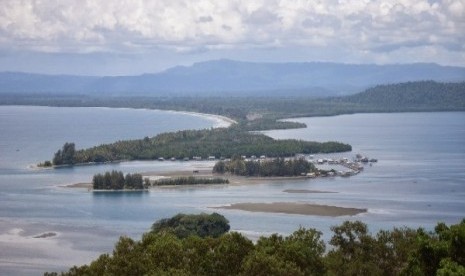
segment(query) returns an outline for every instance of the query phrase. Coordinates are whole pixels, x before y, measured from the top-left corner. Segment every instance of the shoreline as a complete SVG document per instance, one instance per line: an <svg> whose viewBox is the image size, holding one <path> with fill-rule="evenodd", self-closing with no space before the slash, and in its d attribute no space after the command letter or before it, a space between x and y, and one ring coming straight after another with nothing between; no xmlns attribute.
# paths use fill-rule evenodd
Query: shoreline
<svg viewBox="0 0 465 276"><path fill-rule="evenodd" d="M275 202L271 203L237 203L231 204L227 206L211 207L209 208L220 209L239 210L243 211L254 212L277 213L292 214L316 216L327 216L331 217L348 216L354 216L359 214L368 212L368 209L355 208L341 207L328 205L312 204L308 203L286 202Z"/></svg>
<svg viewBox="0 0 465 276"><path fill-rule="evenodd" d="M229 127L234 124L238 124L236 123L238 122L228 117L221 115L204 113L189 111L180 111L172 110L152 109L145 109L148 110L153 110L170 112L196 116L201 117L207 118L211 119L217 123L212 127L216 128L220 128L225 127L225 128Z"/></svg>
<svg viewBox="0 0 465 276"><path fill-rule="evenodd" d="M234 186L239 185L246 185L263 184L268 182L288 180L297 181L305 180L310 178L305 176L269 177L250 177L227 174L216 174L212 172L212 166L207 168L203 167L197 170L198 172L194 173L190 170L162 171L145 172L139 173L145 178L172 178L187 177L191 176L197 178L210 178L217 177L227 179L229 180L229 184L197 184L175 185L153 185L148 190L156 188L169 188L192 187L197 187L220 186L230 185ZM88 182L78 182L80 183L75 183L59 185L56 187L65 188L86 188L92 190L92 183ZM282 192L295 193L336 193L336 192L305 190L285 190Z"/></svg>
<svg viewBox="0 0 465 276"><path fill-rule="evenodd" d="M97 107L81 107L77 106L75 107L65 107L68 108L84 108L107 109L111 109L134 110L155 111L159 111L163 112L183 114L193 116L207 118L205 119L213 121L213 125L212 128L227 128L234 124L238 124L238 122L231 118L222 115L203 113L191 111L166 110L160 109L138 108L126 107L103 107L105 106ZM101 162L97 162L79 163L71 165L62 165L54 166L56 165L48 166L40 166L37 164L31 164L26 167L32 169L40 169L38 170L47 169L57 169L65 167L80 166L94 165L99 164L114 163L118 163L128 161L141 161L139 160L114 160L116 161ZM43 107L60 108L64 108L61 106L53 106L31 105L34 106ZM12 105L10 106L29 107L28 105Z"/></svg>

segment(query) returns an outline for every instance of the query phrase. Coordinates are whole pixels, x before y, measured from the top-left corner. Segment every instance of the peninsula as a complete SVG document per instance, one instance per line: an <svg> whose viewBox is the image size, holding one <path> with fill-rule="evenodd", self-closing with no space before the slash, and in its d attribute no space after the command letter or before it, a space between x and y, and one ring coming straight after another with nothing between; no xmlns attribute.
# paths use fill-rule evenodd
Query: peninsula
<svg viewBox="0 0 465 276"><path fill-rule="evenodd" d="M227 128L196 130L188 130L169 133L163 133L151 138L147 137L136 140L120 141L110 144L106 144L86 149L76 150L74 143L67 143L56 152L52 161L42 163L56 166L110 162L129 160L192 160L231 158L238 155L276 157L289 157L299 154L330 153L351 151L352 146L338 142L314 142L291 139L285 140L277 140L260 133L254 133L241 129L241 125L234 125Z"/></svg>

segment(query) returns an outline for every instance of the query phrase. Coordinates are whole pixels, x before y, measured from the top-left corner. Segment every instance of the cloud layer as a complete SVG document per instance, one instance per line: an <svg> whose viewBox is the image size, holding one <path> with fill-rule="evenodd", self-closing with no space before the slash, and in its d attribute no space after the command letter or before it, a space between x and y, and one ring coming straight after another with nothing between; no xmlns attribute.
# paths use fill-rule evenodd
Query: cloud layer
<svg viewBox="0 0 465 276"><path fill-rule="evenodd" d="M70 0L52 1L30 0L1 0L0 11L0 45L2 49L20 49L29 51L78 53L101 52L144 52L162 48L184 53L219 50L306 48L321 52L328 51L327 60L341 52L352 57L378 62L408 59L426 59L431 56L433 61L442 60L446 63L465 63L465 0L397 0L393 1L381 0L234 0L230 1L196 0L114 0L110 1L90 0Z"/></svg>

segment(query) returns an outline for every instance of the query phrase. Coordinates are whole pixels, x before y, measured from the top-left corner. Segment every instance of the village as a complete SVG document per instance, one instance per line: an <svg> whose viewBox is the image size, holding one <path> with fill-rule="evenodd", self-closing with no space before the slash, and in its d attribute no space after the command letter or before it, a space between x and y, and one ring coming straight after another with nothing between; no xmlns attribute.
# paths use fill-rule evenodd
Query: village
<svg viewBox="0 0 465 276"><path fill-rule="evenodd" d="M373 163L378 163L378 160L374 158L370 158L361 154L356 154L354 158L350 159L346 157L340 158L321 158L315 159L314 155L298 154L293 157L285 158L287 160L304 159L316 167L315 171L306 173L302 173L301 177L313 178L320 177L332 177L336 176L347 177L356 175L363 171L365 165L373 166ZM218 160L228 162L232 158L218 157L211 155L206 158L202 158L201 156L194 156L191 158L186 157L181 159L177 159L174 157L168 159L162 158L158 158L158 161L218 161ZM275 157L268 157L264 155L259 156L253 155L249 156L241 155L240 158L245 161L253 161L260 162L271 161L275 159ZM198 173L198 170L193 170L194 174ZM344 168L336 169L337 165Z"/></svg>

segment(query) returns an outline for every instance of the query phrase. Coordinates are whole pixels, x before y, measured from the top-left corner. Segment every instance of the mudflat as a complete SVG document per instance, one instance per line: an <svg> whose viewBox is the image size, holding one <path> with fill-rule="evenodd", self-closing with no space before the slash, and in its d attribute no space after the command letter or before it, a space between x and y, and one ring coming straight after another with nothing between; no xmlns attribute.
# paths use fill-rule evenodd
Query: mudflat
<svg viewBox="0 0 465 276"><path fill-rule="evenodd" d="M247 211L254 212L262 212L279 213L294 214L337 217L338 216L351 216L366 212L367 212L367 209L351 208L323 205L303 203L283 202L276 202L274 203L237 203L226 206L216 207L222 209L231 209Z"/></svg>

